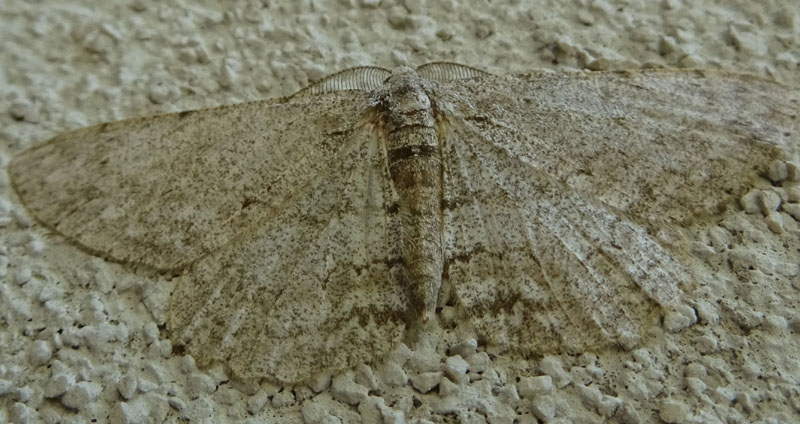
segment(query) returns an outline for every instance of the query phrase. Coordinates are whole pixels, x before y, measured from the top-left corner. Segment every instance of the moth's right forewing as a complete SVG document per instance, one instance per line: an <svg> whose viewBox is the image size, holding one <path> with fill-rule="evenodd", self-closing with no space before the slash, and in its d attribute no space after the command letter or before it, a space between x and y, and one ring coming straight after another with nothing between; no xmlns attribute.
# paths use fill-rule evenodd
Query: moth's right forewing
<svg viewBox="0 0 800 424"><path fill-rule="evenodd" d="M110 260L149 267L162 271L179 269L229 242L242 232L277 214L296 190L328 166L328 160L345 142L347 129L356 126L366 93L347 92L340 95L293 101L264 101L127 120L99 125L58 135L45 144L22 153L9 165L12 182L27 210L40 222L92 253ZM333 124L340 131L331 131Z"/></svg>

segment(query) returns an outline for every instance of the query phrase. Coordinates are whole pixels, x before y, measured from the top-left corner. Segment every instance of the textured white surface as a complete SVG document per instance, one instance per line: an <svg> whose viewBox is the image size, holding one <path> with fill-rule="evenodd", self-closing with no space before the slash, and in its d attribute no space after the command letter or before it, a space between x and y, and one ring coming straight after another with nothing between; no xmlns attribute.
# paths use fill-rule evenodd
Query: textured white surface
<svg viewBox="0 0 800 424"><path fill-rule="evenodd" d="M775 189L767 182L742 200L742 207L753 214L735 210L689 229L698 259L715 272L695 301L699 323L634 352L524 360L515 356L489 354L457 333L429 336L429 344L397 349L388 362L292 388L234 383L218 368L198 370L190 357L172 356L170 342L160 328L171 283L147 279L86 255L29 222L3 175L0 272L0 419L10 422L173 421L185 416L195 422L260 421L279 418L284 422L417 422L452 420L466 422L600 421L611 415L615 421L717 422L794 421L800 414L798 391L798 283L797 187ZM713 67L768 76L798 88L800 10L791 2L735 2L690 4L668 0L660 2L551 2L469 3L352 1L267 5L260 2L200 3L180 8L148 2L4 2L0 7L0 90L0 121L4 163L19 150L65 130L124 117L195 108L289 94L313 79L353 65L375 64L387 67L449 59L499 73L568 68L615 69L655 65ZM451 376L460 369L457 354L469 364L469 384ZM783 174L778 163L769 175ZM681 317L669 320L679 329Z"/></svg>

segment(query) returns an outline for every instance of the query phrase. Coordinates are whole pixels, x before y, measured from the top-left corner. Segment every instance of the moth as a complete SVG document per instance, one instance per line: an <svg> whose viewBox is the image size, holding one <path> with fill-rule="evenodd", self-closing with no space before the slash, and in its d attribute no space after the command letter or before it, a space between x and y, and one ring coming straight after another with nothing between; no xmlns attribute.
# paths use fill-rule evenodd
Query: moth
<svg viewBox="0 0 800 424"><path fill-rule="evenodd" d="M653 70L591 73L534 73L498 76L453 63L431 63L414 69L361 67L339 72L290 97L105 123L65 133L18 155L9 166L12 183L24 205L37 221L81 248L107 260L179 276L168 305L167 326L171 338L204 366L221 361L239 378L264 377L286 383L302 382L318 371L342 369L386 355L410 328L435 321L440 307L452 305L486 342L531 355L636 346L665 309L681 304L695 277L679 253L659 240L657 231L719 212L734 197L742 194L769 162L784 155L786 145L798 142L798 91L759 78L714 71Z"/></svg>

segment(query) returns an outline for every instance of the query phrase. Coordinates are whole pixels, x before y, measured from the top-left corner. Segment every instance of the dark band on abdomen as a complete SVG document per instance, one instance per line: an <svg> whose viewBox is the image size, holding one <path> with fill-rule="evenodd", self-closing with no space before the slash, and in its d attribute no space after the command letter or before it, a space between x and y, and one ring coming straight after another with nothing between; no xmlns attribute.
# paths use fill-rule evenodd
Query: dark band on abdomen
<svg viewBox="0 0 800 424"><path fill-rule="evenodd" d="M407 145L389 150L388 155L389 163L392 164L403 161L408 158L417 156L428 157L438 155L439 146L423 145Z"/></svg>

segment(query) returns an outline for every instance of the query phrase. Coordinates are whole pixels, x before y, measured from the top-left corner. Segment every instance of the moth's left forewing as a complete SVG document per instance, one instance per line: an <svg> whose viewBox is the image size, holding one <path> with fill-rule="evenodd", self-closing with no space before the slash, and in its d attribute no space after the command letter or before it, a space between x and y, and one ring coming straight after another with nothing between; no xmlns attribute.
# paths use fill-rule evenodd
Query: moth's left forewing
<svg viewBox="0 0 800 424"><path fill-rule="evenodd" d="M483 337L532 353L567 352L607 345L635 346L651 326L658 325L658 316L684 303L682 289L691 286L693 277L676 252L665 247L624 210L591 195L591 185L584 191L571 185L566 173L580 168L573 159L582 155L577 145L557 141L570 139L572 126L555 124L575 114L574 105L534 101L529 86L520 87L519 77L494 77L451 84L435 102L449 105L442 109L443 135L445 271L461 305ZM610 142L601 131L614 119L579 123L576 135L589 137L587 149L616 157L617 162L626 156L623 137ZM531 82L546 91L569 82L543 74L544 81ZM612 119L618 112L599 109L599 116ZM605 175L593 175L600 182Z"/></svg>
<svg viewBox="0 0 800 424"><path fill-rule="evenodd" d="M727 203L750 188L754 180L773 159L784 157L791 140L798 138L797 92L766 81L722 73L706 73L683 71L644 71L634 72L517 75L488 79L482 83L472 81L452 87L470 106L473 115L464 118L493 136L495 145L506 153L551 176L587 196L594 197L644 223L649 222L686 222L697 216L716 213Z"/></svg>

